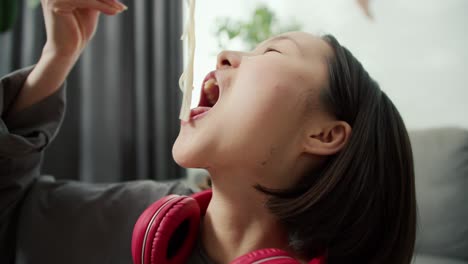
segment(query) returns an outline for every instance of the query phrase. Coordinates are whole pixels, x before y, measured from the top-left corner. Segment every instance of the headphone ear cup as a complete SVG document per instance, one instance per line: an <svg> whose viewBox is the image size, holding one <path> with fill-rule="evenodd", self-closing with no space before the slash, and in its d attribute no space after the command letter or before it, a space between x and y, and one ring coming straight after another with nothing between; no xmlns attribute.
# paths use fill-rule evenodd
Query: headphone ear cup
<svg viewBox="0 0 468 264"><path fill-rule="evenodd" d="M132 253L134 264L162 264L185 263L193 248L198 232L200 221L200 209L197 202L191 197L175 195L170 195L159 200L151 205L141 214L134 227L132 238Z"/></svg>
<svg viewBox="0 0 468 264"><path fill-rule="evenodd" d="M262 263L275 264L300 264L300 262L295 259L291 256L285 251L278 249L272 248L263 249L254 251L239 257L234 260L229 264L258 264Z"/></svg>

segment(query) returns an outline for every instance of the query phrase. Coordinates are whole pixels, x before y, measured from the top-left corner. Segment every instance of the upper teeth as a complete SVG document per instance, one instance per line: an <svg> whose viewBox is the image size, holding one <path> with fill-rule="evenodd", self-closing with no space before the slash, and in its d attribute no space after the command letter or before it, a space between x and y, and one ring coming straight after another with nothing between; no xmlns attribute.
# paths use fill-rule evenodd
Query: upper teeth
<svg viewBox="0 0 468 264"><path fill-rule="evenodd" d="M214 87L214 85L218 85L217 81L215 79L211 78L212 79L207 80L204 85L205 92L206 91L207 91L211 90L212 87Z"/></svg>
<svg viewBox="0 0 468 264"><path fill-rule="evenodd" d="M204 91L210 104L215 104L216 102L216 96L214 92L213 88L218 85L217 81L213 78L212 78L208 80L207 80L204 85Z"/></svg>

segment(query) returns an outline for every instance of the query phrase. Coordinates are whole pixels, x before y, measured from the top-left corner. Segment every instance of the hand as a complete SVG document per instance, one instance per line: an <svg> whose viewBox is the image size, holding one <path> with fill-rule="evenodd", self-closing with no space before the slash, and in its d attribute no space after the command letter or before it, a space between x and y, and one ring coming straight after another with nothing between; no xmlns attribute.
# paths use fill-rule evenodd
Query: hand
<svg viewBox="0 0 468 264"><path fill-rule="evenodd" d="M115 15L127 9L127 7L116 0L41 0L47 35L47 40L43 52L53 56L66 57L77 59L81 52L86 46L93 36L96 30L100 13L104 13L108 15Z"/></svg>
<svg viewBox="0 0 468 264"><path fill-rule="evenodd" d="M33 104L42 100L56 91L64 81L81 53L95 33L100 12L110 15L115 15L128 8L116 0L41 0L46 27L47 37L47 41L43 50L42 55L32 71L27 78L11 110L11 114L28 107Z"/></svg>

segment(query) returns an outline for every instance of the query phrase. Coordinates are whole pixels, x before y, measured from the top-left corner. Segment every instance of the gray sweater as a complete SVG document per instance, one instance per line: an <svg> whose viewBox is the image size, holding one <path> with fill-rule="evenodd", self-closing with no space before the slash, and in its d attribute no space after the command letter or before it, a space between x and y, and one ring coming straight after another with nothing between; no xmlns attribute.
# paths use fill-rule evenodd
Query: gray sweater
<svg viewBox="0 0 468 264"><path fill-rule="evenodd" d="M15 114L8 113L32 67L12 73L0 80L0 263L32 264L37 263L51 264L76 263L132 263L131 254L131 239L134 223L146 207L163 196L174 193L179 194L189 194L193 191L181 182L164 183L152 181L139 181L109 184L93 184L69 181L57 181L51 176L41 175L40 169L44 151L58 132L65 113L65 85L52 95L30 107ZM211 263L198 242L188 263Z"/></svg>

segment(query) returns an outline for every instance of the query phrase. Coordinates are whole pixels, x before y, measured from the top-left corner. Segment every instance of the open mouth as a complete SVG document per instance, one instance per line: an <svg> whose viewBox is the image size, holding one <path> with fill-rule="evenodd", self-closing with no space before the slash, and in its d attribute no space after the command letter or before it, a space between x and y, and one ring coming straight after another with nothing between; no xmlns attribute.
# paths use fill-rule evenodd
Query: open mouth
<svg viewBox="0 0 468 264"><path fill-rule="evenodd" d="M196 119L200 118L208 113L214 106L218 101L220 94L220 89L215 75L215 71L212 71L206 76L202 84L200 100L198 106L191 111L191 119Z"/></svg>

